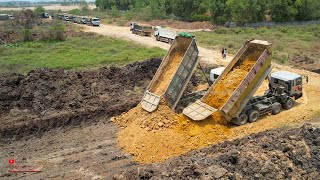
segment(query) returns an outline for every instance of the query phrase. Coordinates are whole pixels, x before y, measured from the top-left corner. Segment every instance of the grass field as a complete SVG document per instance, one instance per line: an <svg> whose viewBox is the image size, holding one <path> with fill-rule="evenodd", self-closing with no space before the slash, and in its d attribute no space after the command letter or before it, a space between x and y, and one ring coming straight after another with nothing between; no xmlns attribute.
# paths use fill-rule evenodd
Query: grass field
<svg viewBox="0 0 320 180"><path fill-rule="evenodd" d="M267 40L273 44L273 59L277 62L282 63L286 63L292 58L298 55L302 55L315 60L320 60L320 25L309 25L307 26L293 26L266 28L228 28L220 27L216 28L213 32L195 32L194 34L197 40L200 45L219 50L223 47L227 47L227 52L235 54L237 51L246 40L255 39Z"/></svg>
<svg viewBox="0 0 320 180"><path fill-rule="evenodd" d="M153 57L164 57L165 51L159 48L149 48L131 42L95 35L90 36L73 37L63 42L44 42L38 41L22 43L18 43L18 47L8 47L0 46L0 52L1 56L0 61L0 73L8 73L10 72L25 73L33 69L46 67L51 68L80 69L89 69L104 66L110 66L114 65L119 66L135 61L144 60Z"/></svg>

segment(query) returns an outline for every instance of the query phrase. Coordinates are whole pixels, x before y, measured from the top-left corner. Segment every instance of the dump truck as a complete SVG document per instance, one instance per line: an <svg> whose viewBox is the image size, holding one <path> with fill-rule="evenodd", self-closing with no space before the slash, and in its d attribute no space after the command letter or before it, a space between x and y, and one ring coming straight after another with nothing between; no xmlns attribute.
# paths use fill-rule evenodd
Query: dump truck
<svg viewBox="0 0 320 180"><path fill-rule="evenodd" d="M229 122L238 125L242 125L248 122L255 122L259 116L269 113L276 114L280 112L282 107L285 109L290 109L293 105L293 98L296 99L302 97L302 80L300 75L288 72L279 72L271 75L269 82L269 91L262 96L252 97L266 78L267 80L271 70L271 44L266 41L253 40L245 43L241 48L233 59L221 74L214 82L206 93L202 98L183 109L183 114L196 121L204 120L215 113L218 113ZM242 69L247 69L247 72L240 70Z"/></svg>
<svg viewBox="0 0 320 180"><path fill-rule="evenodd" d="M8 20L9 19L9 15L7 14L0 14L0 20Z"/></svg>
<svg viewBox="0 0 320 180"><path fill-rule="evenodd" d="M157 41L167 42L168 43L172 44L173 41L177 35L177 32L169 30L165 28L160 26L156 26L154 29L154 36L155 36Z"/></svg>
<svg viewBox="0 0 320 180"><path fill-rule="evenodd" d="M131 23L131 24L130 28L133 34L136 34L142 36L151 36L152 32L152 27L150 26L142 26L136 23Z"/></svg>
<svg viewBox="0 0 320 180"><path fill-rule="evenodd" d="M162 97L164 98L170 108L174 110L176 107L183 93L186 88L189 81L199 61L198 56L199 52L194 37L176 36L170 48L163 59L156 73L148 87L145 93L141 102L141 105L143 109L149 112L152 112L156 110L159 104Z"/></svg>

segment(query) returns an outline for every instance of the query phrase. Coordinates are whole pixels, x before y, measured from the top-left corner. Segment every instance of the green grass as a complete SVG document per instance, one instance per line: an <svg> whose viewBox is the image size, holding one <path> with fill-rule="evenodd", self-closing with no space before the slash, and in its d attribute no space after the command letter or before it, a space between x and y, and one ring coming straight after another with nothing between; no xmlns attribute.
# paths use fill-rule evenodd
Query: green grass
<svg viewBox="0 0 320 180"><path fill-rule="evenodd" d="M111 65L119 66L127 64L131 62L143 60L153 57L164 57L165 51L159 48L149 48L130 42L122 40L100 36L94 35L92 36L74 37L62 42L44 42L36 41L34 42L20 43L18 47L0 47L0 52L1 56L0 61L0 73L7 73L15 72L20 73L25 73L33 69L41 68L45 67L50 68L79 69L89 69L104 66L113 66Z"/></svg>
<svg viewBox="0 0 320 180"><path fill-rule="evenodd" d="M281 63L287 63L289 59L297 55L302 54L311 58L315 60L320 60L320 25L309 25L307 26L293 26L266 28L230 28L218 27L212 32L197 32L193 33L197 40L200 45L219 50L223 48L221 47L226 47L229 53L235 54L242 45L246 40L255 39L267 40L273 44L273 58L276 62Z"/></svg>

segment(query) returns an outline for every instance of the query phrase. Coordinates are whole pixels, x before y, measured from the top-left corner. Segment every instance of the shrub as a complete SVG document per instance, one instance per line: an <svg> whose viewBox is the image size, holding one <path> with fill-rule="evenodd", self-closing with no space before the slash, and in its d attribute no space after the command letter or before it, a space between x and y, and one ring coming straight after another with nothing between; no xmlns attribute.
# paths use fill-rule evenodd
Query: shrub
<svg viewBox="0 0 320 180"><path fill-rule="evenodd" d="M27 29L23 29L22 32L23 41L28 42L28 41L32 41L32 34L31 30L26 28Z"/></svg>

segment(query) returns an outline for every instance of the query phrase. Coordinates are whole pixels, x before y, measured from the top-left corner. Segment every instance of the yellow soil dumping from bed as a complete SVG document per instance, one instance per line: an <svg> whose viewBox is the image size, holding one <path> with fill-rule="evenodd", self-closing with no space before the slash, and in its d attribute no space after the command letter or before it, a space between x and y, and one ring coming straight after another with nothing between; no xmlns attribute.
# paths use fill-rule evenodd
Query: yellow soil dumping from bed
<svg viewBox="0 0 320 180"><path fill-rule="evenodd" d="M283 111L277 115L264 116L255 123L249 123L241 126L223 125L217 122L220 115L216 114L206 120L198 122L187 119L184 115L175 114L165 103L165 101L161 101L157 111L150 113L143 110L140 105L121 115L113 119L121 128L118 134L118 146L122 148L128 153L132 154L136 161L143 163L150 163L163 161L171 157L180 155L196 149L227 140L231 140L262 131L273 128L291 125L295 123L306 121L307 117L312 117L316 112L320 112L320 99L317 95L320 86L318 82L320 81L320 76L310 73L309 78L310 80L308 84L304 85L304 95L301 99L297 100L295 107L287 111ZM250 69L252 61L243 61L247 65L240 68L247 68L246 72ZM238 77L230 73L228 77ZM234 72L240 72L237 67ZM296 72L293 69L288 71ZM302 75L306 71L301 71ZM234 86L235 82L231 87Z"/></svg>
<svg viewBox="0 0 320 180"><path fill-rule="evenodd" d="M211 92L203 101L209 105L217 109L220 109L226 102L231 96L236 89L247 75L250 70L255 63L256 61L257 56L253 55L248 56L240 65L236 67L217 83L211 91ZM212 116L208 117L210 119L214 119L217 123L224 124L226 123L223 117L220 113L221 112L216 111Z"/></svg>
<svg viewBox="0 0 320 180"><path fill-rule="evenodd" d="M159 78L159 83L154 91L155 94L160 95L164 94L169 85L169 84L171 81L175 72L176 72L182 59L183 54L178 52L179 53L174 53L173 57L168 61L170 61L165 69Z"/></svg>

